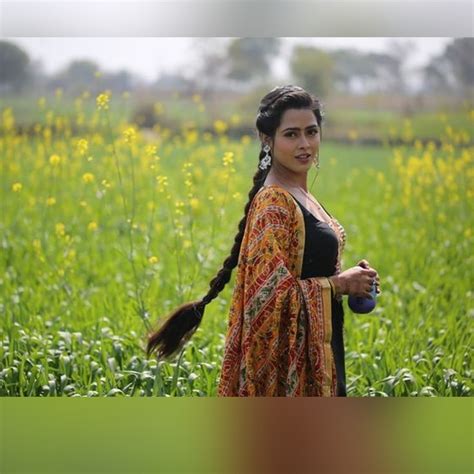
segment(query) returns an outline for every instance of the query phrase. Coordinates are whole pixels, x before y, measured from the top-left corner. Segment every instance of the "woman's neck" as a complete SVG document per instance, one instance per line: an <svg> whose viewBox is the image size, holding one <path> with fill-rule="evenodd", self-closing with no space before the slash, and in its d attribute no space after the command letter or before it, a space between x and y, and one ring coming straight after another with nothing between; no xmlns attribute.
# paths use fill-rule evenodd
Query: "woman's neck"
<svg viewBox="0 0 474 474"><path fill-rule="evenodd" d="M280 185L285 188L287 187L292 188L300 188L307 192L307 173L301 174L296 174L290 175L287 173L278 172L275 168L272 168L268 174L265 180L265 185L274 184Z"/></svg>

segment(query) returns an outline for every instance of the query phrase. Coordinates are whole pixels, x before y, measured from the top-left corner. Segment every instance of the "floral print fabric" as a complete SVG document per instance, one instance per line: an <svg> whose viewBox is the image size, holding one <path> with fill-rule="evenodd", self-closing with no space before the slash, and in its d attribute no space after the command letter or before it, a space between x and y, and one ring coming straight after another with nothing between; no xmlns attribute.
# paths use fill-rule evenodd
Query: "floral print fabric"
<svg viewBox="0 0 474 474"><path fill-rule="evenodd" d="M287 191L276 185L262 187L255 196L249 210L238 262L235 285L231 303L222 370L218 390L218 396L336 396L336 374L331 345L332 328L331 323L331 291L328 279L324 277L301 279L305 237L304 217L298 205Z"/></svg>

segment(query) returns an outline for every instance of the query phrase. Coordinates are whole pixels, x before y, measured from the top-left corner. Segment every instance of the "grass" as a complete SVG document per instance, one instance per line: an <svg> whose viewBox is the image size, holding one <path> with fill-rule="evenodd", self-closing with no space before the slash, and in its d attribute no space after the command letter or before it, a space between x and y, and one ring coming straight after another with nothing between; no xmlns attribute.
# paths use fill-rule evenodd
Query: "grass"
<svg viewBox="0 0 474 474"><path fill-rule="evenodd" d="M70 135L66 124L58 136L51 136L44 121L35 136L16 136L8 110L3 110L3 134L0 139L1 203L0 307L2 311L0 357L0 396L215 396L219 374L234 278L207 308L202 325L175 361L158 363L144 356L144 337L150 325L183 302L202 297L230 250L257 164L258 146L247 136L236 142L222 133L215 137L187 131L178 136L164 132L147 143L139 131L119 117L112 101L110 134L104 114L83 109L85 119L95 131L83 136ZM321 168L311 190L343 225L348 235L342 269L349 268L364 257L379 271L382 292L375 310L366 316L352 313L344 300L347 386L349 396L471 396L472 390L471 332L472 328L472 254L473 150L457 139L458 129L441 133L442 147L407 143L397 148L322 143ZM472 127L472 116L465 115L461 128Z"/></svg>

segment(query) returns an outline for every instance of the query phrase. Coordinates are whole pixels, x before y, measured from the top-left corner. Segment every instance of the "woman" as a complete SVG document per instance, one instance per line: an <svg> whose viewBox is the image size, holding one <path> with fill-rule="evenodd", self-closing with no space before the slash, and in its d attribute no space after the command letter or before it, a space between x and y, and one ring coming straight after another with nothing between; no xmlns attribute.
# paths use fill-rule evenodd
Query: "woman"
<svg viewBox="0 0 474 474"><path fill-rule="evenodd" d="M262 145L257 172L230 256L224 262L223 267L210 284L210 289L203 299L182 305L170 316L161 329L149 336L147 354L156 350L159 357L166 357L176 352L198 327L206 305L216 297L230 279L233 268L238 265L230 312L224 357L218 391L219 396L346 396L344 359L342 294L370 297L372 281L379 281L377 272L364 260L348 270L341 272L341 256L345 239L344 229L307 190L307 175L313 163L318 164L322 119L320 101L300 87L290 85L274 88L261 100L256 125Z"/></svg>

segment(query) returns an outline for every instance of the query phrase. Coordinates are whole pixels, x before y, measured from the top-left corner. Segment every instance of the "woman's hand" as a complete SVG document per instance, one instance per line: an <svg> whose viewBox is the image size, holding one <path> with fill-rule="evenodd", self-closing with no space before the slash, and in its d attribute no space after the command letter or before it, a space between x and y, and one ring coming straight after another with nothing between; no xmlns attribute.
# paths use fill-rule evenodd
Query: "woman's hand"
<svg viewBox="0 0 474 474"><path fill-rule="evenodd" d="M367 260L363 259L356 264L359 266L369 269L371 268L369 263ZM380 288L380 280L377 272L375 279L376 281L376 293L379 294L381 293ZM374 270L376 269L371 269Z"/></svg>
<svg viewBox="0 0 474 474"><path fill-rule="evenodd" d="M377 293L380 293L378 286L379 279L376 270L371 268L366 260L361 260L357 265L337 275L331 277L337 293L350 295L367 298L371 298L372 283L375 278L376 283Z"/></svg>

